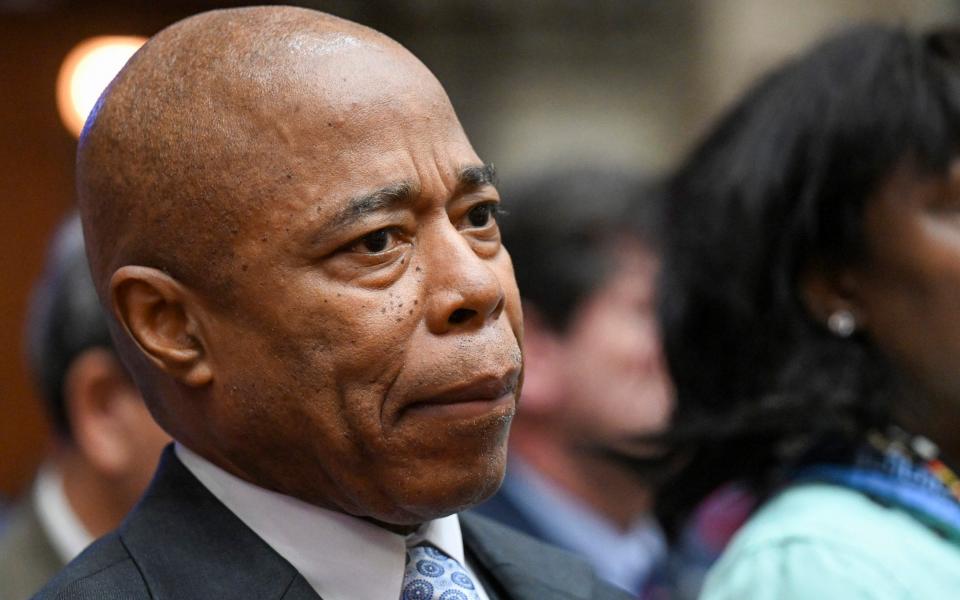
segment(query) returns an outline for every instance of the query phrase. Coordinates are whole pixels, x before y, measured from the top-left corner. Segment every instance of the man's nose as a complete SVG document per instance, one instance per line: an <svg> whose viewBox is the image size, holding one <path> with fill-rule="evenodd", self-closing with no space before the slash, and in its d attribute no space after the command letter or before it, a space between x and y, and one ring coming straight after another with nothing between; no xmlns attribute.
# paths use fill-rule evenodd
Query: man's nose
<svg viewBox="0 0 960 600"><path fill-rule="evenodd" d="M435 237L424 262L426 274L425 278L427 311L427 326L432 333L441 334L456 330L480 328L489 320L497 320L504 307L505 295L499 279L488 259L479 257L462 234L452 228Z"/></svg>

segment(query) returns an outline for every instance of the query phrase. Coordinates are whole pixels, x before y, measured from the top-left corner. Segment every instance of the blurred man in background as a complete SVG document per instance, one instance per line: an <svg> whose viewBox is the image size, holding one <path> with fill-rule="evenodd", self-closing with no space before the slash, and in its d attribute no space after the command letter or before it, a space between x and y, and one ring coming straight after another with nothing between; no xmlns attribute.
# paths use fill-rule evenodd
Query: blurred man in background
<svg viewBox="0 0 960 600"><path fill-rule="evenodd" d="M604 579L638 594L666 552L662 535L651 515L652 499L648 484L604 455L603 450L634 434L659 430L665 423L671 402L671 386L665 373L654 315L653 288L658 262L656 255L656 209L653 195L643 181L621 173L584 169L544 175L504 194L510 208L501 223L504 244L510 249L521 294L525 320L525 381L520 409L511 431L508 473L499 493L476 510L521 530L585 556Z"/></svg>
<svg viewBox="0 0 960 600"><path fill-rule="evenodd" d="M155 468L160 452L170 438L154 423L137 391L114 354L106 324L89 274L79 219L74 214L60 227L52 242L45 271L34 293L27 329L28 362L45 403L56 437L49 457L40 470L30 493L14 509L0 539L0 600L21 600L31 595L97 537L115 528L140 496Z"/></svg>

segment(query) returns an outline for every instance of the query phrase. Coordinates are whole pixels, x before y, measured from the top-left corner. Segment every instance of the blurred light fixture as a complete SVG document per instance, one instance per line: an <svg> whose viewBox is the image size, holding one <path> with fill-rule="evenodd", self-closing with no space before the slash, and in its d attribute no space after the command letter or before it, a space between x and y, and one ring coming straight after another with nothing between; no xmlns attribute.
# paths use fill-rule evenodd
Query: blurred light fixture
<svg viewBox="0 0 960 600"><path fill-rule="evenodd" d="M129 58L145 43L146 38L135 36L99 36L82 41L66 56L59 72L57 83L57 104L62 119L66 127L74 136L78 137L86 119L103 90L126 63Z"/></svg>

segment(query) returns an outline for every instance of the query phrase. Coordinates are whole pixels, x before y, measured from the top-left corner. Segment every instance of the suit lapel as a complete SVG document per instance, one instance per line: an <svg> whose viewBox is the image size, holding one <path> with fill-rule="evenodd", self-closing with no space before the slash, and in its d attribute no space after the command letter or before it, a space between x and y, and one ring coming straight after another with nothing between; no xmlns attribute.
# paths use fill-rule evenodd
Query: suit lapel
<svg viewBox="0 0 960 600"><path fill-rule="evenodd" d="M120 538L137 564L154 598L158 600L207 600L211 598L251 599L319 600L318 596L295 569L225 507L183 466L169 446L163 455L154 480L140 503L119 530Z"/></svg>
<svg viewBox="0 0 960 600"><path fill-rule="evenodd" d="M545 545L477 515L465 513L460 515L465 547L469 556L479 568L478 574L484 581L485 587L499 600L541 600L545 598L571 600L585 600L591 598L595 579L591 570L583 563L565 552Z"/></svg>
<svg viewBox="0 0 960 600"><path fill-rule="evenodd" d="M316 593L307 581L303 577L298 575L291 582L289 586L282 596L282 600L323 600Z"/></svg>

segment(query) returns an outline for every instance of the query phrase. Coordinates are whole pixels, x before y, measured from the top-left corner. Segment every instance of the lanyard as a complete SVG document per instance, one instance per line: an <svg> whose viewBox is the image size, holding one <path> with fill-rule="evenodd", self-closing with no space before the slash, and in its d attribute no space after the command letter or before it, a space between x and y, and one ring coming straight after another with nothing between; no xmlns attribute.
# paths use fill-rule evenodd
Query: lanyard
<svg viewBox="0 0 960 600"><path fill-rule="evenodd" d="M952 497L936 493L926 488L906 483L881 472L840 465L816 465L802 470L791 480L796 483L805 482L816 482L831 483L859 491L883 504L896 506L909 512L929 526L937 530L955 541L960 542L960 505Z"/></svg>
<svg viewBox="0 0 960 600"><path fill-rule="evenodd" d="M852 464L816 464L802 468L791 479L792 483L811 482L831 483L859 491L883 504L898 507L910 513L930 527L956 543L960 543L960 502L956 496L957 488L957 478L949 468L933 456L919 456L915 453L904 451L911 446L896 442L881 444L875 440L861 450Z"/></svg>

